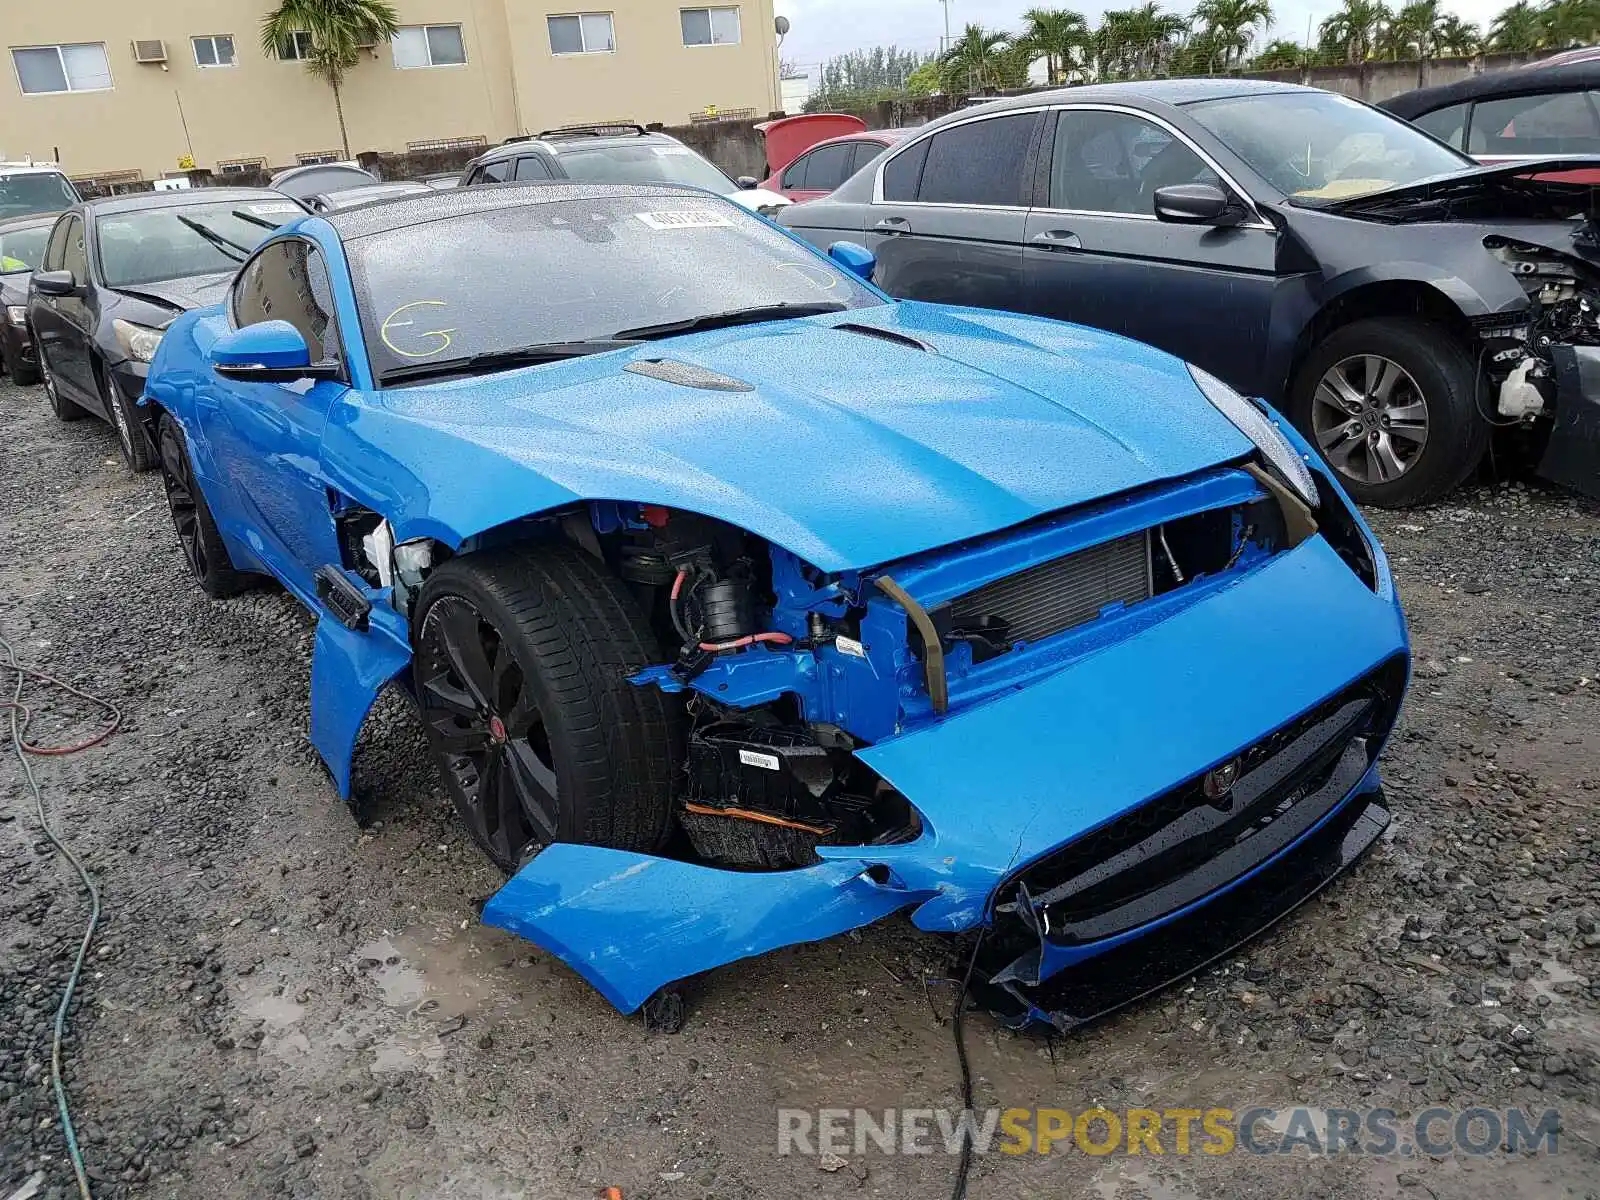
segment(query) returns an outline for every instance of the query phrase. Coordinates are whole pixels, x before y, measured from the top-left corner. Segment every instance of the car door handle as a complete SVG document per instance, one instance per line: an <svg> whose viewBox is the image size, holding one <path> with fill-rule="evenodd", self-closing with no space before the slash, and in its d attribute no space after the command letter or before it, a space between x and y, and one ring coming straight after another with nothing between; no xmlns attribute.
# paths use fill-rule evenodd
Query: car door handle
<svg viewBox="0 0 1600 1200"><path fill-rule="evenodd" d="M1081 240L1074 232L1060 229L1050 229L1039 232L1029 239L1030 244L1053 250L1078 250L1082 248Z"/></svg>
<svg viewBox="0 0 1600 1200"><path fill-rule="evenodd" d="M874 230L890 234L911 233L911 226L909 220L903 217L887 217L878 221L874 226Z"/></svg>

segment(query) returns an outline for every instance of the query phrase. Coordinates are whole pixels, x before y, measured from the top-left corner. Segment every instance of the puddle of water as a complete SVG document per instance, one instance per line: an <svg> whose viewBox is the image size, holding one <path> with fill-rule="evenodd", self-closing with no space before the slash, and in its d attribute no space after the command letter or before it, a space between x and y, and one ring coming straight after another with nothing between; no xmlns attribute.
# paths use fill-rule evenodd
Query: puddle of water
<svg viewBox="0 0 1600 1200"><path fill-rule="evenodd" d="M381 1041L372 1047L373 1060L370 1068L372 1075L418 1072L435 1074L445 1055L445 1047L438 1037L431 1034L415 1034L397 1033Z"/></svg>
<svg viewBox="0 0 1600 1200"><path fill-rule="evenodd" d="M1548 996L1555 1004L1566 1003L1568 999L1554 991L1554 985L1572 982L1585 978L1573 972L1562 964L1554 960L1546 960L1541 965L1542 978L1535 978L1528 981L1536 994Z"/></svg>
<svg viewBox="0 0 1600 1200"><path fill-rule="evenodd" d="M374 983L387 1007L416 1011L439 1019L474 1014L494 1000L496 973L515 959L516 947L481 945L484 935L477 929L462 931L413 930L387 934L358 948L353 956L360 974Z"/></svg>
<svg viewBox="0 0 1600 1200"><path fill-rule="evenodd" d="M282 1030L299 1021L304 1014L304 1007L284 996L266 993L249 998L238 1006L238 1011L251 1020L263 1020L271 1030Z"/></svg>

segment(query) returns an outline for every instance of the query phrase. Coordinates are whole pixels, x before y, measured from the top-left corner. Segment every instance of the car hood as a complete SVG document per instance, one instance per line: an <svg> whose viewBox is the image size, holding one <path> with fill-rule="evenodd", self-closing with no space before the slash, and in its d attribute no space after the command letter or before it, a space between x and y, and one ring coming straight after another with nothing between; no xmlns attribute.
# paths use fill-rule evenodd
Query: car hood
<svg viewBox="0 0 1600 1200"><path fill-rule="evenodd" d="M222 300L234 277L232 273L218 273L176 279L142 283L110 289L121 294L170 310L172 315L192 309L214 305Z"/></svg>
<svg viewBox="0 0 1600 1200"><path fill-rule="evenodd" d="M1600 168L1600 156L1565 156L1486 165L1456 173L1343 199L1320 202L1304 202L1304 206L1324 211L1388 221L1486 220L1498 217L1563 219L1589 212L1592 192L1590 185L1529 177L1568 170Z"/></svg>
<svg viewBox="0 0 1600 1200"><path fill-rule="evenodd" d="M611 353L477 378L390 389L361 397L332 415L324 441L324 467L335 485L389 516L399 538L435 536L451 544L523 516L583 499L626 499L697 511L742 526L828 571L871 566L1239 458L1252 446L1201 394L1180 360L1130 340L1076 326L1002 313L907 303L679 337ZM695 387L660 377L686 371L703 377Z"/></svg>
<svg viewBox="0 0 1600 1200"><path fill-rule="evenodd" d="M779 193L762 188L749 188L727 193L726 198L751 211L758 212L765 208L780 208L789 206L792 202L789 198Z"/></svg>

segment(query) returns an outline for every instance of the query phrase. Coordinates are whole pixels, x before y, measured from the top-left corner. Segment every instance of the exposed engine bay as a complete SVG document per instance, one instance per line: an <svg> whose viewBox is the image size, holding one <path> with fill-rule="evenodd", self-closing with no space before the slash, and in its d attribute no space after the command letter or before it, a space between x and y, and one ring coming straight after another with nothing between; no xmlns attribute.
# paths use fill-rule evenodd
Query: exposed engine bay
<svg viewBox="0 0 1600 1200"><path fill-rule="evenodd" d="M1563 346L1600 346L1600 271L1575 257L1496 234L1484 239L1485 248L1511 272L1528 296L1530 308L1526 318L1485 320L1479 331L1484 343L1486 373L1494 390L1496 412L1504 419L1532 424L1555 416L1557 391L1557 348Z"/></svg>
<svg viewBox="0 0 1600 1200"><path fill-rule="evenodd" d="M857 749L1020 686L1093 650L1123 622L1155 622L1307 536L1316 526L1312 513L1254 464L1207 474L1175 489L1042 520L873 571L824 575L779 547L728 524L693 513L631 503L595 502L562 520L562 534L604 561L635 592L663 647L676 648L675 658L640 671L632 682L685 696L688 720L673 840L662 852L683 860L743 870L784 870L816 865L820 846L887 845L915 840L921 830L916 809L854 754ZM1364 543L1353 529L1323 531L1360 559ZM362 542L369 553L391 550L370 532ZM1372 571L1369 559L1351 564L1362 575ZM395 579L400 604L408 581Z"/></svg>

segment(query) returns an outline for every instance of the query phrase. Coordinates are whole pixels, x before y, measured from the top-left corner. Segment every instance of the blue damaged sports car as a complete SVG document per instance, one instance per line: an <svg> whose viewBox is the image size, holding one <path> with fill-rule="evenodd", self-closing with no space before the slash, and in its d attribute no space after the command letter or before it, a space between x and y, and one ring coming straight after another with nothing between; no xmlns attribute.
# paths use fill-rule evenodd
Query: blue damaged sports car
<svg viewBox="0 0 1600 1200"><path fill-rule="evenodd" d="M1339 487L1279 416L1178 359L1122 338L1050 320L890 300L870 285L871 255L843 242L826 256L722 199L686 188L559 185L457 190L305 218L271 234L242 266L225 304L179 317L160 344L144 403L180 542L201 587L218 598L269 574L315 614L311 739L346 794L353 746L374 697L392 682L413 694L444 783L475 842L510 876L482 916L554 952L626 1012L680 979L787 944L825 938L904 910L922 930L975 934L974 988L1004 1020L1073 1026L1222 954L1314 893L1373 842L1388 821L1376 765L1407 683L1408 637L1382 550Z"/></svg>

